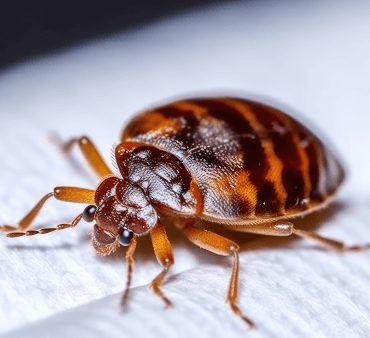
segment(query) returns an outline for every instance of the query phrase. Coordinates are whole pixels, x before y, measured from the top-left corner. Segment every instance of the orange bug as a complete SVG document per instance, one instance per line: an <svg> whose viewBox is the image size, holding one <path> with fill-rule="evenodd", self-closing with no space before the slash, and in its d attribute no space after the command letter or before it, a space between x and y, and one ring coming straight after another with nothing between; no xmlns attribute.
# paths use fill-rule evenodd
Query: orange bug
<svg viewBox="0 0 370 338"><path fill-rule="evenodd" d="M358 250L365 247L345 247L343 243L323 237L313 232L295 229L290 220L325 207L332 199L344 179L344 172L340 164L319 139L297 121L275 108L259 103L242 99L225 97L221 98L183 100L142 113L132 120L124 130L119 143L115 150L115 162L119 172L115 175L107 166L88 137L75 138L61 144L62 150L68 154L76 144L102 182L93 190L71 187L58 187L42 198L30 212L15 227L5 226L0 227L9 237L30 236L75 227L82 218L89 223L95 221L92 234L92 245L99 255L109 255L120 245L129 246L126 253L128 274L122 305L126 304L134 261L133 257L138 237L150 233L156 257L164 269L151 283L152 290L170 307L171 303L163 294L161 286L169 268L174 262L171 246L161 221L161 217L171 217L175 225L181 229L190 241L203 248L219 255L234 255L234 261L227 296L232 311L253 328L253 322L244 316L238 305L239 245L233 241L207 230L194 226L195 217L220 224L235 231L277 236L289 236L293 234L316 241L320 245L337 250ZM52 196L61 201L90 204L69 224L61 224L54 228L45 228L38 230L28 230L32 222L46 201Z"/></svg>

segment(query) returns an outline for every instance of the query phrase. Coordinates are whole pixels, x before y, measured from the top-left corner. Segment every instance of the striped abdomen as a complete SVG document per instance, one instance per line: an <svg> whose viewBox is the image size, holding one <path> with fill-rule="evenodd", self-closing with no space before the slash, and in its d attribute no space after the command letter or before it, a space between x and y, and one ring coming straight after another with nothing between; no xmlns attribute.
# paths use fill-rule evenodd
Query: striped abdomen
<svg viewBox="0 0 370 338"><path fill-rule="evenodd" d="M334 194L344 177L343 168L317 137L295 120L274 108L258 103L241 99L229 98L216 98L214 99L196 99L181 101L146 112L134 119L124 131L122 141L138 141L154 145L173 154L181 160L197 182L202 193L204 205L203 213L201 217L215 221L220 221L230 224L239 224L271 218L287 217L306 212L323 204Z"/></svg>

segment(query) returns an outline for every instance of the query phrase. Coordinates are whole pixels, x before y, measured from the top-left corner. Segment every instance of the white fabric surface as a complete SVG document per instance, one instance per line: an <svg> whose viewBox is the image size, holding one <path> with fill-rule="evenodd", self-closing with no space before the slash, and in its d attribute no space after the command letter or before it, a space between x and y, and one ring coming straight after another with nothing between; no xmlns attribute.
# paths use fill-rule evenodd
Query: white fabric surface
<svg viewBox="0 0 370 338"><path fill-rule="evenodd" d="M295 222L297 228L315 228L322 234L353 244L370 242L370 236L369 84L370 72L370 1L260 2L236 3L203 10L176 17L42 59L29 62L3 72L0 77L0 203L0 224L14 224L43 195L59 185L94 187L97 183L76 151L76 157L82 168L79 173L47 140L48 132L55 130L64 138L88 134L109 161L111 146L116 142L124 124L139 110L179 97L211 93L242 95L289 107L289 111L331 141L346 163L349 175L344 188L333 205L324 211ZM126 274L123 248L110 257L98 258L89 245L88 224L82 223L76 229L29 238L8 239L0 236L0 337L241 337L370 337L370 252L342 255L325 251L308 241L230 233L241 245L241 308L259 326L257 331L247 332L245 325L233 315L224 302L232 261L209 253L188 244L179 232L167 226L174 249L176 263L163 289L176 307L165 312L162 304L145 285L161 270L154 256L149 238L142 238L139 243L133 282L135 286L127 313L121 315L117 309ZM82 210L82 206L49 201L37 220L38 226L51 226L71 219Z"/></svg>

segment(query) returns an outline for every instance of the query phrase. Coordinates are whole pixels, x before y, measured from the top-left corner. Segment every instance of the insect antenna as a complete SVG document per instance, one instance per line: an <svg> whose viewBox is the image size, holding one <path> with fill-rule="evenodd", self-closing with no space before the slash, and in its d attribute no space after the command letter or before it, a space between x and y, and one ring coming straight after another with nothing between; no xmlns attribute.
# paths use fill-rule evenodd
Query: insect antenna
<svg viewBox="0 0 370 338"><path fill-rule="evenodd" d="M39 234L46 234L51 232L58 231L70 228L75 228L82 218L82 213L75 217L71 223L64 223L60 224L55 227L51 228L42 228L37 230L17 231L17 228L14 228L15 231L9 232L6 235L7 237L12 238L26 236L33 236Z"/></svg>

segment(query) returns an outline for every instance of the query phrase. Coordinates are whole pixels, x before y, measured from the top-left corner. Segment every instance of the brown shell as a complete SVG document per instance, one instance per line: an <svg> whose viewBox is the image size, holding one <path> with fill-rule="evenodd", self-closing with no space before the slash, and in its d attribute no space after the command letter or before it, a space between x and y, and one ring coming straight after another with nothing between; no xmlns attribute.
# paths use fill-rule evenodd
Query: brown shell
<svg viewBox="0 0 370 338"><path fill-rule="evenodd" d="M327 204L344 179L344 172L340 164L316 136L293 118L274 108L257 102L235 98L214 98L210 99L193 99L180 101L142 113L133 120L124 130L121 140L125 142L138 142L153 145L174 155L183 163L198 184L203 198L203 210L199 217L209 220L230 225L240 225L294 217L313 211Z"/></svg>

